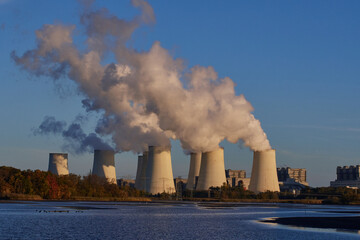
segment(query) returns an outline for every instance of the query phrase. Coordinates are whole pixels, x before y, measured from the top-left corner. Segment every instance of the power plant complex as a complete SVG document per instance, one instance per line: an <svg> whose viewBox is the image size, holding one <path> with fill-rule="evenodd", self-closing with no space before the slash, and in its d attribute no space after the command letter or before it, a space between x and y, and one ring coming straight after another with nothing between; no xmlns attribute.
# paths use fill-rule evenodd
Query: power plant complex
<svg viewBox="0 0 360 240"><path fill-rule="evenodd" d="M276 158L274 149L262 151L254 151L253 156L253 162L251 178L246 178L246 172L243 170L225 170L224 155L224 148L219 148L215 150L207 152L191 153L190 158L189 172L185 190L207 191L212 187L220 187L225 184L232 186L241 186L256 193L268 191L280 191L279 187L278 174L276 167ZM167 193L171 194L176 192L174 181L171 158L171 147L159 146L149 146L148 151L143 152L138 158L135 183L133 183L135 188L152 194ZM94 150L94 157L92 174L104 178L110 183L117 184L115 165L115 152L111 150ZM57 175L65 175L69 174L68 165L68 153L50 153L49 158L49 171Z"/></svg>

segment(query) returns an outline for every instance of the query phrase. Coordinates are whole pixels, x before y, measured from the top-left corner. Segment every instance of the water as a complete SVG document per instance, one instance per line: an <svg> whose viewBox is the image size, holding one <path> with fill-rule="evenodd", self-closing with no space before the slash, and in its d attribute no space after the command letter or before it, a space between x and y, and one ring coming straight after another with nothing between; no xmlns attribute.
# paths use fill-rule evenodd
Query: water
<svg viewBox="0 0 360 240"><path fill-rule="evenodd" d="M348 232L325 229L303 229L270 224L259 223L258 220L273 217L312 216L353 216L359 214L337 213L330 213L335 210L348 211L360 211L360 207L346 206L328 206L277 204L246 204L236 205L226 204L219 207L205 204L187 203L182 204L174 203L129 203L107 202L20 202L8 203L0 203L0 239L354 239L358 239L360 235L355 232Z"/></svg>

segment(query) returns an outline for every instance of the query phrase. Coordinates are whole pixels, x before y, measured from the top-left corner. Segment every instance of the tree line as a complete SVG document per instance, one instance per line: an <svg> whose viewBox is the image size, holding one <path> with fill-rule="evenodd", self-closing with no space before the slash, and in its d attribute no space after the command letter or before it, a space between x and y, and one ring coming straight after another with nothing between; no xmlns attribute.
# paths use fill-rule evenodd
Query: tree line
<svg viewBox="0 0 360 240"><path fill-rule="evenodd" d="M36 195L44 199L59 199L68 200L75 199L79 197L108 198L118 198L139 197L145 196L145 193L129 187L128 186L120 187L115 184L108 183L105 178L101 178L95 175L88 175L83 177L73 174L58 176L46 171L34 170L20 170L12 167L2 166L0 168L0 198L7 198L13 194Z"/></svg>

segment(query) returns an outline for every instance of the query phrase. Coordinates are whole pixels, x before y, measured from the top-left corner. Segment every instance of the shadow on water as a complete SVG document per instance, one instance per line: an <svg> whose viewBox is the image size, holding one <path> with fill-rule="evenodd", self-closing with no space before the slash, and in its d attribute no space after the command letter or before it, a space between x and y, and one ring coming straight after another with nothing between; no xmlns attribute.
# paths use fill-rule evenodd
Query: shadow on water
<svg viewBox="0 0 360 240"><path fill-rule="evenodd" d="M273 218L269 218L257 221L257 222L274 225L275 226L279 225L288 227L293 229L304 230L312 230L330 232L328 231L338 232L342 232L360 234L360 216L343 216L341 217L295 217ZM332 213L338 211L327 211ZM343 210L339 212L344 213ZM352 213L350 212L345 212L346 213Z"/></svg>

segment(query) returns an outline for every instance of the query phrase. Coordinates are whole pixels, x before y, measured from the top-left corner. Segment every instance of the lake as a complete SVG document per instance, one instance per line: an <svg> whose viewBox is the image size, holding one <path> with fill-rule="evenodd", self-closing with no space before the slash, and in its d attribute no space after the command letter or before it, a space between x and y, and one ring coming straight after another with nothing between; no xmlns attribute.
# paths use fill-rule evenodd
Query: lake
<svg viewBox="0 0 360 240"><path fill-rule="evenodd" d="M358 239L360 235L355 231L290 227L276 224L266 224L257 221L264 219L276 217L323 216L359 216L360 206L333 206L290 204L252 204L210 203L176 202L144 203L110 202L45 202L19 201L17 202L0 202L0 239Z"/></svg>

